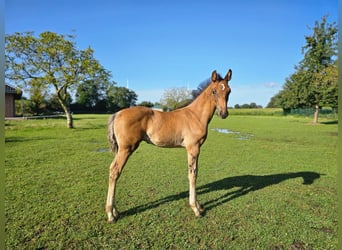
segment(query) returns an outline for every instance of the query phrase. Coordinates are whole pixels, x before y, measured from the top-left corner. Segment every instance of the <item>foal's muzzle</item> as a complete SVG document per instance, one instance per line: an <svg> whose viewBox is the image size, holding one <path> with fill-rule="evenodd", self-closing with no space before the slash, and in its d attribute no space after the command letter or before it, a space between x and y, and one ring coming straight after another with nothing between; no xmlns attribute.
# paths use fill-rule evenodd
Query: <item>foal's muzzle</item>
<svg viewBox="0 0 342 250"><path fill-rule="evenodd" d="M218 113L219 116L223 119L227 118L229 114L228 110L222 111L223 110L219 110Z"/></svg>

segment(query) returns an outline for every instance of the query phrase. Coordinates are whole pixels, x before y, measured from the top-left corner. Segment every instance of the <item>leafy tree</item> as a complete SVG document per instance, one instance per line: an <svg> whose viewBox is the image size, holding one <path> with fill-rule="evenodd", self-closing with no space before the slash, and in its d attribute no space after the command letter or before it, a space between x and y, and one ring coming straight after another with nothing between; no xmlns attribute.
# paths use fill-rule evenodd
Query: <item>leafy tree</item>
<svg viewBox="0 0 342 250"><path fill-rule="evenodd" d="M20 116L24 116L29 113L30 113L29 107L30 105L30 101L24 96L22 96L20 100L15 100L15 106L16 114Z"/></svg>
<svg viewBox="0 0 342 250"><path fill-rule="evenodd" d="M68 127L73 129L73 120L68 101L70 91L75 91L79 84L89 81L100 81L107 82L111 74L102 67L98 61L93 56L93 51L90 47L84 50L78 50L74 41L74 37L70 35L66 36L57 34L52 32L43 32L38 37L34 37L34 32L25 32L23 33L15 33L12 35L6 35L5 40L5 56L6 60L5 73L6 78L22 87L33 88L37 85L43 86L47 89L53 89L60 105L66 114Z"/></svg>
<svg viewBox="0 0 342 250"><path fill-rule="evenodd" d="M154 106L154 104L152 102L148 101L144 101L140 103L139 102L138 106L142 106L149 107L150 108Z"/></svg>
<svg viewBox="0 0 342 250"><path fill-rule="evenodd" d="M324 86L322 89L322 101L320 104L322 107L324 104L328 104L333 108L337 108L338 106L338 64L337 66L338 61L336 60L334 64L332 64L325 68L324 69L321 73L316 75L318 81L320 81Z"/></svg>
<svg viewBox="0 0 342 250"><path fill-rule="evenodd" d="M106 97L106 92L105 92L108 87L108 83L99 81L101 82L95 81L99 79L96 79L92 80L88 80L78 85L76 95L76 103L86 109L84 110L90 111L95 110ZM117 84L114 81L113 84Z"/></svg>
<svg viewBox="0 0 342 250"><path fill-rule="evenodd" d="M44 85L40 84L39 80L36 83L36 79L32 79L31 82L31 86L33 86L29 89L30 95L30 101L28 104L28 112L35 115L39 115L45 112L46 106L46 99L47 91Z"/></svg>
<svg viewBox="0 0 342 250"><path fill-rule="evenodd" d="M53 94L50 94L47 98L46 102L47 102L46 108L48 112L63 112L63 110L59 102L57 95ZM70 94L68 93L66 98L66 102L68 106L71 106L72 100L72 98Z"/></svg>
<svg viewBox="0 0 342 250"><path fill-rule="evenodd" d="M107 97L106 96L107 109L108 111L115 112L124 108L127 108L136 104L137 98L138 97L136 93L135 92L124 87L117 87L113 85L111 85L108 89L106 93Z"/></svg>
<svg viewBox="0 0 342 250"><path fill-rule="evenodd" d="M326 67L334 63L334 59L337 55L337 28L336 23L330 24L327 23L327 16L323 16L321 24L317 21L315 22L315 26L313 29L313 35L305 37L306 41L306 45L302 49L302 53L304 54L304 58L300 64L301 68L308 70L315 73L319 72Z"/></svg>
<svg viewBox="0 0 342 250"><path fill-rule="evenodd" d="M258 105L254 102L252 102L251 104L250 102L249 108L253 109L258 108L260 108L260 105Z"/></svg>
<svg viewBox="0 0 342 250"><path fill-rule="evenodd" d="M293 74L285 80L285 84L282 91L280 93L281 99L281 104L284 109L291 109L304 108L308 106L309 98L309 80L306 78L307 76L304 70L299 70Z"/></svg>
<svg viewBox="0 0 342 250"><path fill-rule="evenodd" d="M272 97L266 107L267 108L280 108L282 107L281 102L282 102L282 98L281 97L282 91L280 91L280 92L276 94L276 95Z"/></svg>
<svg viewBox="0 0 342 250"><path fill-rule="evenodd" d="M327 24L327 18L325 15L320 23L316 21L313 30L313 35L305 37L306 43L302 50L304 54L304 59L300 62L300 67L305 73L305 77L308 82L308 98L307 102L310 107L315 107L314 123L318 123L318 117L319 107L325 104L331 104L326 102L331 98L328 98L329 92L334 90L330 88L333 84L337 89L337 85L332 82L335 78L327 75L332 72L334 63L334 59L337 55L337 28L335 23L331 24ZM326 91L328 88L330 91Z"/></svg>
<svg viewBox="0 0 342 250"><path fill-rule="evenodd" d="M333 107L337 107L337 62L336 58L337 54L337 30L336 23L330 24L327 23L327 17L323 16L321 23L320 24L317 20L313 29L313 34L305 37L306 43L302 50L304 57L296 68L295 66L296 72L289 76L286 80L282 90L275 96L273 101L281 105L285 110L299 108L315 107L314 123L318 123L318 116L319 108L324 105L328 105Z"/></svg>
<svg viewBox="0 0 342 250"><path fill-rule="evenodd" d="M161 100L160 101L163 106L165 106L170 109L173 110L182 106L191 99L191 91L184 87L180 87L182 88L172 88L165 91Z"/></svg>

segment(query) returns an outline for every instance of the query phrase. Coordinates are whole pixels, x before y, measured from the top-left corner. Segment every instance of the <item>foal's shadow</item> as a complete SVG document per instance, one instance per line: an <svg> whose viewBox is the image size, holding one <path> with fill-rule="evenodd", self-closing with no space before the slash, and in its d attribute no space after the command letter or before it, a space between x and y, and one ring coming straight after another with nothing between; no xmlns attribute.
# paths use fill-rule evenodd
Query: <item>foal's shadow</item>
<svg viewBox="0 0 342 250"><path fill-rule="evenodd" d="M214 199L202 201L206 212L222 204L249 193L249 192L259 190L269 186L275 185L287 180L297 178L303 178L303 185L311 185L315 180L320 178L321 174L314 172L305 172L284 173L268 175L248 175L228 177L197 187L197 194L199 195L217 191L226 191L224 194ZM125 216L132 215L143 212L147 210L155 208L163 204L173 201L187 198L189 194L188 190L183 192L165 197L161 199L132 208L123 212L122 215Z"/></svg>

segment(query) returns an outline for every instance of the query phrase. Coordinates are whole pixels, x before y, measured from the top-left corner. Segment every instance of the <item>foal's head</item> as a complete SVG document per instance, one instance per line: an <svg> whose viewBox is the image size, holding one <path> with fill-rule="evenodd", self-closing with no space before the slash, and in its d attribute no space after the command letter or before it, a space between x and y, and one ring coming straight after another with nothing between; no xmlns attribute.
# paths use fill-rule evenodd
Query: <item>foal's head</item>
<svg viewBox="0 0 342 250"><path fill-rule="evenodd" d="M228 72L226 75L223 79L220 75L216 73L216 70L212 72L211 83L211 88L212 94L214 97L215 102L217 111L218 111L218 115L223 119L224 119L229 115L227 105L229 95L231 91L231 89L228 83L231 79L232 75L232 72L230 68Z"/></svg>

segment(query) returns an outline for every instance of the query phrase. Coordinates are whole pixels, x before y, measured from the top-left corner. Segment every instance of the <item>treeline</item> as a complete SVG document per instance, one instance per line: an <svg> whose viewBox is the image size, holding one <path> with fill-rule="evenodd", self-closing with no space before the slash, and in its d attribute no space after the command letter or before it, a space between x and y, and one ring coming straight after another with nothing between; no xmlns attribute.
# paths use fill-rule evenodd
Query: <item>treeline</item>
<svg viewBox="0 0 342 250"><path fill-rule="evenodd" d="M239 105L241 104L236 104L234 105L234 109L252 109L259 108L263 108L263 106L262 105L258 105L254 102L249 103L251 104L245 104Z"/></svg>
<svg viewBox="0 0 342 250"><path fill-rule="evenodd" d="M75 99L74 101L69 93L66 99L66 103L70 108L73 113L113 113L121 109L136 105L137 98L137 94L133 91L124 87L115 86L115 82L108 84L96 84L92 82L87 82L79 85L76 92ZM16 114L20 116L29 115L48 115L64 112L56 96L52 94L45 94L39 91L34 91L36 92L31 94L29 99L24 97L20 100L16 100Z"/></svg>

